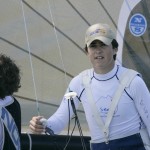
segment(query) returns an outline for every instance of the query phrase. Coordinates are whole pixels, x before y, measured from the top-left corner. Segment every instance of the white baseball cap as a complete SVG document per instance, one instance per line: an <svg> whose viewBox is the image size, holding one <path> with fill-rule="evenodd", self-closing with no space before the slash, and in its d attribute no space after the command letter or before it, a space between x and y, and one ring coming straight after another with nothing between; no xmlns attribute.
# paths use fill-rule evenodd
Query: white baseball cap
<svg viewBox="0 0 150 150"><path fill-rule="evenodd" d="M106 45L110 45L113 39L115 39L115 35L113 31L112 30L109 25L105 24L97 23L99 24L95 24L89 27L86 32L85 37L85 43L87 46L87 47L95 40L99 40L106 44Z"/></svg>

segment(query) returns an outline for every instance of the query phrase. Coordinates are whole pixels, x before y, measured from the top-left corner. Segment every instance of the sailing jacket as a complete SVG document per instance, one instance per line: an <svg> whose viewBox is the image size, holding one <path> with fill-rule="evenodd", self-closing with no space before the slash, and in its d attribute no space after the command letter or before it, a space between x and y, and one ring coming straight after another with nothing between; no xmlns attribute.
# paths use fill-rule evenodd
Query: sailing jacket
<svg viewBox="0 0 150 150"><path fill-rule="evenodd" d="M1 98L0 101L0 105L6 108L12 116L15 122L19 132L19 135L21 135L21 112L20 105L16 99L14 97L10 96L6 96L3 100ZM2 146L3 144L3 150L16 150L12 141L4 124L3 128L4 126L4 135L3 132L2 123L0 119L0 122L0 146ZM4 144L3 143L4 141Z"/></svg>
<svg viewBox="0 0 150 150"><path fill-rule="evenodd" d="M137 75L132 81L129 86L125 88L120 99L113 115L112 121L111 121L109 129L109 135L110 139L116 139L120 137L125 137L139 132L143 128L147 128L149 134L150 136L150 94L148 89L145 83L141 77ZM96 74L93 69L89 69L89 75L91 79L91 84L90 84L94 101L99 112L99 114L102 119L104 123L107 115L115 92L119 84L120 77L123 72L128 69L118 65L115 66L111 71L106 74ZM91 137L93 141L104 141L104 136L102 131L96 122L95 118L93 116L92 109L88 101L88 98L86 94L85 89L82 82L82 74L78 74L75 78L72 79L66 92L77 92L77 97L73 100L77 109L81 101L85 112L86 119L88 124ZM49 127L53 130L56 135L65 128L69 120L68 113L69 109L70 109L71 116L73 114L71 106L68 109L68 101L64 97L59 107L55 113L48 119L48 123Z"/></svg>

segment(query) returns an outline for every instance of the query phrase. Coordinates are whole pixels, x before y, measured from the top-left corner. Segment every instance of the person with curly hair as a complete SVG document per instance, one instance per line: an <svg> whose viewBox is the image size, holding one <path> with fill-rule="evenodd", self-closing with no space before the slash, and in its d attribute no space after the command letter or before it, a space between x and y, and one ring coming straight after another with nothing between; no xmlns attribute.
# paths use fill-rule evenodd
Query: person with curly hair
<svg viewBox="0 0 150 150"><path fill-rule="evenodd" d="M9 150L16 150L15 144L17 143L19 144L19 148L16 149L20 149L20 144L21 126L21 110L19 102L17 101L13 95L14 92L17 92L20 87L21 87L20 82L21 78L20 74L20 70L19 68L11 58L3 54L0 54L0 116L1 114L0 123L0 149ZM16 134L16 130L18 134L18 136L17 141L14 135ZM14 141L16 142L14 145ZM9 121L7 120L10 119Z"/></svg>

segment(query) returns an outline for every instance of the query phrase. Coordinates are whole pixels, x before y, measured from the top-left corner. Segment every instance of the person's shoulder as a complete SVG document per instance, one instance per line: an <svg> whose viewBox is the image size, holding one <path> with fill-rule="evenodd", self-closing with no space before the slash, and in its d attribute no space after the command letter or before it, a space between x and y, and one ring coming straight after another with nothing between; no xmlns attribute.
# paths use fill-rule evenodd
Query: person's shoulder
<svg viewBox="0 0 150 150"><path fill-rule="evenodd" d="M129 68L119 65L118 66L119 70L118 68L120 74L124 72L129 72L137 74L137 76L142 77L142 75L136 70Z"/></svg>
<svg viewBox="0 0 150 150"><path fill-rule="evenodd" d="M82 83L82 79L83 75L88 74L90 77L92 73L92 70L94 69L87 69L85 70L84 70L77 75L71 80L71 84Z"/></svg>
<svg viewBox="0 0 150 150"><path fill-rule="evenodd" d="M121 69L122 72L127 71L131 72L131 73L135 74L135 76L132 81L131 84L131 86L136 87L137 86L141 86L142 84L146 84L145 83L142 77L142 74L136 70L124 67L121 66L122 71ZM130 75L129 73L128 75Z"/></svg>
<svg viewBox="0 0 150 150"><path fill-rule="evenodd" d="M3 99L0 99L0 105L4 107L11 105L14 101L13 97L11 96L7 96Z"/></svg>
<svg viewBox="0 0 150 150"><path fill-rule="evenodd" d="M13 96L14 102L14 104L20 106L20 104L17 99Z"/></svg>
<svg viewBox="0 0 150 150"><path fill-rule="evenodd" d="M136 70L121 66L118 66L119 70L118 68L117 76L119 79L120 80L125 77L127 77L130 81L131 79L130 85L134 85L134 86L138 84L142 84L140 83L143 82L142 75L137 71Z"/></svg>
<svg viewBox="0 0 150 150"><path fill-rule="evenodd" d="M83 71L78 75L81 76L81 77L86 75L91 76L93 71L92 67L91 69L87 69Z"/></svg>
<svg viewBox="0 0 150 150"><path fill-rule="evenodd" d="M9 100L11 101L7 101L7 104L6 102L4 106L8 111L12 112L20 109L20 103L16 100L17 99L12 96L9 96ZM8 100L8 97L7 98Z"/></svg>

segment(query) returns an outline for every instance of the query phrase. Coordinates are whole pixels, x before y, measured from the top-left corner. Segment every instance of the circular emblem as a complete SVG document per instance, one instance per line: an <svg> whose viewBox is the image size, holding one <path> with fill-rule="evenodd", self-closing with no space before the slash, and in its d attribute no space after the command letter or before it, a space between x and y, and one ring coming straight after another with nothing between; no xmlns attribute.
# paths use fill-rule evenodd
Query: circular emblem
<svg viewBox="0 0 150 150"><path fill-rule="evenodd" d="M141 14L137 13L138 14L135 14L130 18L129 25L130 32L135 36L140 36L144 34L146 30L147 26L147 21L145 17Z"/></svg>

